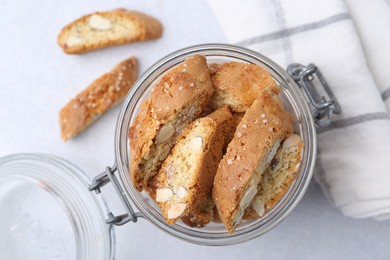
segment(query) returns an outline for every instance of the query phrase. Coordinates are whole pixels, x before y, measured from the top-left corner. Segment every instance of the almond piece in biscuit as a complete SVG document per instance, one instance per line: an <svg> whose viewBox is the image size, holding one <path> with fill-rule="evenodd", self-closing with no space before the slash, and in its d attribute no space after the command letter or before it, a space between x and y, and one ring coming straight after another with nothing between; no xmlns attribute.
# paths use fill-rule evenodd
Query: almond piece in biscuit
<svg viewBox="0 0 390 260"><path fill-rule="evenodd" d="M150 192L152 197L154 197L154 187L148 190L148 185L154 185L157 183L152 179L158 172L161 166L171 150L176 141L182 132L194 119L198 117L206 103L212 94L213 90L205 57L200 55L196 55L186 59L185 61L168 71L157 83L151 93L149 99L144 101L141 108L141 112L138 114L129 131L130 146L131 150L130 159L130 174L134 187L139 191L146 189Z"/></svg>
<svg viewBox="0 0 390 260"><path fill-rule="evenodd" d="M258 185L258 191L250 206L246 210L243 219L249 220L261 217L279 201L288 190L291 185L296 178L296 175L300 165L304 143L298 135L290 135L281 145L271 163L262 176L261 180Z"/></svg>
<svg viewBox="0 0 390 260"><path fill-rule="evenodd" d="M161 37L163 29L161 23L154 18L145 14L139 12L122 9L111 10L113 11L97 12L86 15L74 21L63 28L58 36L57 41L61 48L63 48L64 52L70 54L82 53L110 46L134 42L155 39Z"/></svg>
<svg viewBox="0 0 390 260"><path fill-rule="evenodd" d="M61 133L61 137L65 141L75 136L86 128L105 112L112 107L119 103L126 95L137 78L138 70L138 65L135 57L132 57L123 61L116 66L109 72L103 75L91 83L88 87L78 94L63 107L60 111L59 117Z"/></svg>
<svg viewBox="0 0 390 260"><path fill-rule="evenodd" d="M214 64L210 65L211 77L215 91L211 101L214 108L219 107L224 105L228 105L232 112L245 112L250 107L261 91L265 88L272 88L276 90L278 87L270 74L262 67L252 64L233 62L221 64Z"/></svg>
<svg viewBox="0 0 390 260"><path fill-rule="evenodd" d="M286 122L285 111L278 96L278 89L267 89L262 91L252 105L246 112L237 128L233 139L228 146L227 151L220 163L214 180L214 184L212 192L213 199L217 207L219 215L228 232L232 233L240 223L246 209L251 203L257 192L257 186L265 169L268 167L287 131L286 126Z"/></svg>

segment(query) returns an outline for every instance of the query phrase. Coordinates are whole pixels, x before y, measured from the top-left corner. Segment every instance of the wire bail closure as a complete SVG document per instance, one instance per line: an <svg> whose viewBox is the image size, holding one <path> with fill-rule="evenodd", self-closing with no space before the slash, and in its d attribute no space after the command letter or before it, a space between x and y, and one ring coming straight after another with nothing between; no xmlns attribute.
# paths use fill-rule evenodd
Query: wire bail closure
<svg viewBox="0 0 390 260"><path fill-rule="evenodd" d="M113 167L106 167L105 172L98 175L93 179L92 184L88 187L89 191L94 191L98 194L101 193L101 188L108 183L111 182L122 203L125 207L127 213L116 216L111 212L108 212L106 222L108 224L112 224L118 226L123 225L131 221L133 222L137 222L138 217L142 217L142 214L134 211L131 205L124 197L124 193L115 175L117 169L116 162Z"/></svg>
<svg viewBox="0 0 390 260"><path fill-rule="evenodd" d="M332 119L334 114L341 114L341 108L336 98L322 75L318 68L314 64L310 64L307 66L297 63L295 63L288 66L287 71L288 73L298 85L302 89L303 89L309 102L310 109L317 127L321 128L328 126L332 123ZM314 84L315 81L318 84Z"/></svg>

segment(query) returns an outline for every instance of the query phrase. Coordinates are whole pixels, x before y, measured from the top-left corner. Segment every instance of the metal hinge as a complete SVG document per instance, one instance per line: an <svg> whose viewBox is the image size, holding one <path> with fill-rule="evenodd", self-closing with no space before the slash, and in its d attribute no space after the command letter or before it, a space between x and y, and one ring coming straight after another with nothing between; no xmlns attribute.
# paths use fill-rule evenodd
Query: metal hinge
<svg viewBox="0 0 390 260"><path fill-rule="evenodd" d="M102 191L99 189L108 183L111 182L122 203L125 207L127 213L116 216L111 212L107 213L108 218L106 221L107 224L112 224L118 226L124 225L128 222L132 221L133 222L137 222L137 218L142 216L142 214L134 211L129 201L124 198L124 193L115 175L117 168L116 164L112 167L106 167L105 172L98 175L93 179L92 183L89 187L89 191L94 191L98 194Z"/></svg>
<svg viewBox="0 0 390 260"><path fill-rule="evenodd" d="M301 89L303 89L308 99L310 108L315 122L318 127L324 127L330 125L334 114L341 114L341 108L336 98L322 75L319 70L314 64L309 64L307 67L301 64L295 63L288 66L287 71L290 76L291 76Z"/></svg>

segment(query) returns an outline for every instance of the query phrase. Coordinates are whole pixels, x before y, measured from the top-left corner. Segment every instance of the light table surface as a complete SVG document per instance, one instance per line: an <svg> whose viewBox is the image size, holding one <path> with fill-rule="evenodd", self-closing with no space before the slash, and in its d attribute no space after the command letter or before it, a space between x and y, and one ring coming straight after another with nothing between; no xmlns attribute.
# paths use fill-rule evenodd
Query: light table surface
<svg viewBox="0 0 390 260"><path fill-rule="evenodd" d="M141 73L160 58L180 48L200 43L226 42L225 37L205 1L187 1L159 0L143 1L139 0L127 1L19 1L1 0L0 8L0 156L16 153L33 152L54 154L72 162L84 170L91 179L114 162L114 131L120 107L116 107L103 116L82 135L64 144L60 139L58 120L58 111L66 102L96 78L127 57L134 55L139 59ZM258 238L242 244L226 247L206 247L189 244L166 234L144 219L116 228L116 249L117 259L378 259L390 259L390 222L379 222L371 220L355 220L345 217L327 201L320 189L313 181L302 201L292 214L272 231ZM159 18L165 26L164 36L159 40L116 47L81 55L65 55L56 44L56 37L63 26L76 18L93 11L114 9L119 7L140 10ZM122 212L123 208L112 190L108 190L105 195L113 212Z"/></svg>

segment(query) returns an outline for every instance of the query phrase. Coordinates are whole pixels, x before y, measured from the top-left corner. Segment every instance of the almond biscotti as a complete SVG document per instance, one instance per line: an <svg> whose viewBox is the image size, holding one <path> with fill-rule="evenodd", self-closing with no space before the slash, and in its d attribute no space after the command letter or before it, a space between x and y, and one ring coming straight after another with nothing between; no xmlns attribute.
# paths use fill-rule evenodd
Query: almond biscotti
<svg viewBox="0 0 390 260"><path fill-rule="evenodd" d="M266 212L275 206L275 205L283 196L286 193L296 177L297 172L301 163L302 151L304 144L300 137L297 135L290 135L283 141L271 163L262 176L261 180L258 185L258 191L250 206L247 209L244 216L244 219L256 219L263 216L265 212Z"/></svg>
<svg viewBox="0 0 390 260"><path fill-rule="evenodd" d="M100 12L96 12L82 17L74 21L63 28L58 36L57 41L61 48L63 48L64 52L70 54L82 53L110 46L128 43L132 42L149 40L161 37L163 29L161 24L157 19L142 13L134 11L130 11L123 9L117 9L112 11Z"/></svg>
<svg viewBox="0 0 390 260"><path fill-rule="evenodd" d="M278 87L270 74L266 70L261 67L256 65L236 62L228 62L230 63L218 64L214 64L210 65L211 77L215 90L211 102L214 108L219 107L224 105L228 105L232 112L245 112L252 104L262 90L268 88L276 90Z"/></svg>
<svg viewBox="0 0 390 260"><path fill-rule="evenodd" d="M169 71L161 78L152 91L149 98L142 106L142 112L138 114L129 131L130 147L131 151L130 162L130 175L134 186L137 190L142 191L157 173L181 133L194 119L198 117L207 101L213 93L213 89L210 78L208 67L204 56L196 55L189 58Z"/></svg>
<svg viewBox="0 0 390 260"><path fill-rule="evenodd" d="M228 231L232 233L241 221L246 209L251 203L257 192L258 183L264 171L270 164L287 132L287 124L284 110L278 95L278 88L267 89L260 93L251 106L246 112L237 128L233 139L229 145L226 153L220 163L214 181L212 195L222 221Z"/></svg>
<svg viewBox="0 0 390 260"><path fill-rule="evenodd" d="M106 111L120 102L126 95L137 78L138 70L138 64L135 56L123 61L116 66L109 72L100 77L91 83L88 87L78 94L61 109L59 114L61 134L62 139L65 141L75 136L85 129Z"/></svg>
<svg viewBox="0 0 390 260"><path fill-rule="evenodd" d="M216 135L215 140L211 140L210 146L215 146L214 149L219 149L215 154L215 160L210 166L210 171L213 176L215 176L217 170L217 166L222 158L222 156L225 152L227 146L230 141L228 134L233 126L234 122L234 118L228 107L224 106L207 115L207 118L210 118L216 122L217 126L218 135ZM193 227L202 227L212 221L214 217L214 211L215 205L212 199L211 194L211 188L212 184L211 183L207 197L202 200L197 207L194 208L182 217L182 221L186 224ZM222 147L220 145L222 141Z"/></svg>
<svg viewBox="0 0 390 260"><path fill-rule="evenodd" d="M213 208L211 203L209 207L201 208L205 203L210 202L209 196L213 183L214 176L217 170L218 164L222 156L223 138L220 133L216 123L213 119L205 117L195 120L185 131L162 166L159 173L159 184L156 193L156 200L159 204L162 210L163 215L168 223L173 224L184 215L189 214L189 221L195 222L201 220L196 217L197 213L201 216L211 216L207 219L200 222L199 225L204 225L211 221ZM205 214L201 214L203 210Z"/></svg>

